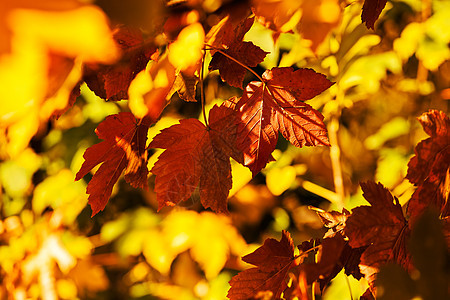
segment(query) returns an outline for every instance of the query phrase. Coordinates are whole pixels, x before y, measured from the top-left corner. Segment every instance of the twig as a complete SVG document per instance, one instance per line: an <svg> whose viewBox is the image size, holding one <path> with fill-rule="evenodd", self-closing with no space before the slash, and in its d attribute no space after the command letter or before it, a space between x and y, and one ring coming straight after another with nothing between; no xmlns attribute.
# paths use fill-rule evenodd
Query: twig
<svg viewBox="0 0 450 300"><path fill-rule="evenodd" d="M418 82L423 82L427 81L428 75L428 70L424 65L422 61L423 60L419 60L416 78ZM424 22L431 16L431 0L423 0L422 2L421 17L421 21Z"/></svg>
<svg viewBox="0 0 450 300"><path fill-rule="evenodd" d="M206 54L206 49L204 49L202 59L200 74L200 79L199 77L200 85L201 95L202 113L204 118L205 124L208 129L210 128L207 120L205 106L206 106L205 99L205 95L203 78L204 74L204 66Z"/></svg>
<svg viewBox="0 0 450 300"><path fill-rule="evenodd" d="M330 156L332 167L333 176L335 189L337 196L337 204L339 209L342 209L344 206L345 192L344 188L342 172L340 154L340 149L338 140L339 120L337 116L333 116L329 124L328 129L330 144L331 144L330 151Z"/></svg>

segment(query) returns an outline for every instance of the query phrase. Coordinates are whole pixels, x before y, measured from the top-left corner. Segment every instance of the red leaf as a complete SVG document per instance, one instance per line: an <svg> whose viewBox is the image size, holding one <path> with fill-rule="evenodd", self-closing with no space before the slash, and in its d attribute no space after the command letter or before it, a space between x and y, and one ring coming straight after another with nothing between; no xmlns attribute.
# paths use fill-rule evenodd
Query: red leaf
<svg viewBox="0 0 450 300"><path fill-rule="evenodd" d="M365 246L357 248L353 248L348 245L347 241L345 244L340 255L339 259L336 263L334 270L325 278L320 281L322 288L333 278L339 273L343 267L346 275L352 275L358 280L363 276L360 271L359 266L361 255L368 246ZM344 208L342 213L335 211L327 212L316 209L316 212L320 218L325 227L330 228L324 235L324 239L333 238L338 235L343 236L343 231L345 228L346 222L351 213Z"/></svg>
<svg viewBox="0 0 450 300"><path fill-rule="evenodd" d="M210 207L215 212L227 213L227 197L232 185L230 157L242 162L242 156L235 146L235 136L236 126L234 110L223 104L219 107L215 106L211 109L209 117L209 129L196 119L181 120L179 124L170 127L161 131L150 144L149 147L166 149L160 156L151 172L156 175L155 188L160 209L165 206L172 206L188 199L199 184L201 204L206 208Z"/></svg>
<svg viewBox="0 0 450 300"><path fill-rule="evenodd" d="M149 124L146 118L138 125L132 113L124 112L118 114L109 116L97 127L96 132L97 136L105 141L103 141L88 148L83 155L85 161L76 176L75 180L79 180L92 170L96 165L101 164L101 165L88 184L87 189L89 196L89 203L92 209L92 216L104 209L112 192L113 187L125 169L125 180L135 188L143 188L147 189L147 177L148 173L147 164L147 153L145 149Z"/></svg>
<svg viewBox="0 0 450 300"><path fill-rule="evenodd" d="M249 18L237 26L234 30L230 22L219 23L223 30L221 31L222 42L215 41L215 44L223 48L222 51L248 67L255 67L264 60L267 53L251 42L244 42L243 39L245 34L251 27L254 21L254 18ZM243 81L247 70L242 66L221 53L212 51L213 56L209 66L209 71L218 70L222 79L230 85L242 89Z"/></svg>
<svg viewBox="0 0 450 300"><path fill-rule="evenodd" d="M280 242L272 238L267 239L262 246L251 253L241 258L246 262L255 265L256 267L244 271L233 277L230 282L231 287L227 294L228 298L232 300L241 299L247 299L254 298L258 293L262 294L268 291L272 294L272 299L279 299L283 291L287 288L286 277L291 267L295 265L294 248L293 241L288 232L283 230Z"/></svg>
<svg viewBox="0 0 450 300"><path fill-rule="evenodd" d="M407 270L411 269L411 259L407 249L407 242L410 232L408 224L403 215L402 209L399 203L383 185L372 182L361 183L364 197L372 206L361 206L352 210L352 215L346 220L345 234L349 239L349 245L353 248L364 247L368 246L361 257L360 268L373 290L375 277L379 270L380 266L390 262L399 264Z"/></svg>
<svg viewBox="0 0 450 300"><path fill-rule="evenodd" d="M238 127L238 147L244 152L244 164L249 167L254 176L272 159L271 154L276 146L279 132L296 147L324 145L329 145L325 126L323 122L323 116L309 105L303 102L314 97L334 84L327 80L325 76L310 69L301 69L296 71L292 68L275 68L266 71L263 75L264 82L250 82L237 106L239 110L238 115L239 122Z"/></svg>
<svg viewBox="0 0 450 300"><path fill-rule="evenodd" d="M384 8L387 2L387 0L365 0L363 5L361 18L363 23L365 22L368 29L369 28L374 29L374 25L380 14Z"/></svg>
<svg viewBox="0 0 450 300"><path fill-rule="evenodd" d="M131 82L139 72L145 68L152 55L158 48L154 45L144 41L140 30L123 26L116 29L114 33L114 38L119 48L123 50L123 55L120 61L112 65L89 64L85 65L83 78L90 89L98 96L103 99L113 101L128 99L128 89Z"/></svg>
<svg viewBox="0 0 450 300"><path fill-rule="evenodd" d="M424 131L431 137L422 141L416 146L415 151L416 155L411 159L408 165L408 172L406 177L413 183L418 186L409 203L408 208L408 213L413 224L417 217L421 215L424 210L431 205L437 208L440 212L442 217L448 216L450 211L448 201L450 186L450 119L442 112L435 110L431 110L418 118L424 129Z"/></svg>
<svg viewBox="0 0 450 300"><path fill-rule="evenodd" d="M307 283L311 284L316 281L320 281L321 290L331 281L331 279L342 269L343 265L339 265L340 261L341 254L347 244L342 235L338 234L330 238L325 238L322 242L318 254L318 261L315 263L311 263L305 264L300 266L302 270L306 273Z"/></svg>

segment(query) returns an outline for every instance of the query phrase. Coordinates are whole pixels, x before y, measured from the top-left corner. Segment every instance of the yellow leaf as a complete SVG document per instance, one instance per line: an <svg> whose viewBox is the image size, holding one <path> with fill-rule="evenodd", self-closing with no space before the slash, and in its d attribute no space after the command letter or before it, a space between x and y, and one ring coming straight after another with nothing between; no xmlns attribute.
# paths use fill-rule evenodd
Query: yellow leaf
<svg viewBox="0 0 450 300"><path fill-rule="evenodd" d="M143 246L143 254L150 265L164 275L169 275L171 265L173 261L178 253L174 252L170 246L167 240L161 232L156 230L149 230L146 235L146 239Z"/></svg>
<svg viewBox="0 0 450 300"><path fill-rule="evenodd" d="M272 168L267 172L266 179L266 183L267 187L273 195L278 196L291 187L294 182L296 178L296 171L295 167L291 166L286 166L282 168Z"/></svg>
<svg viewBox="0 0 450 300"><path fill-rule="evenodd" d="M177 211L170 214L163 222L163 234L168 240L173 250L179 253L189 249L193 259L199 263L207 278L214 278L222 269L231 253L239 257L246 250L246 243L235 228L232 225L228 217L214 214L209 212L203 212L199 214L192 211Z"/></svg>
<svg viewBox="0 0 450 300"><path fill-rule="evenodd" d="M67 105L70 93L81 76L81 62L94 62L109 63L117 59L119 53L114 41L105 15L100 9L88 5L77 8L62 10L16 9L13 4L4 14L11 34L11 51L3 53L0 57L0 88L3 92L0 107L0 139L6 142L2 155L13 157L18 155L22 150L26 148L30 140L38 131L41 126L47 122L52 113L63 108ZM66 64L55 64L52 59L55 55L69 58Z"/></svg>
<svg viewBox="0 0 450 300"><path fill-rule="evenodd" d="M182 30L178 36L177 40L173 43L169 45L169 60L174 67L183 70L185 70L193 66L197 65L202 57L202 50L204 42L205 36L204 30L200 23L195 23L188 26Z"/></svg>
<svg viewBox="0 0 450 300"><path fill-rule="evenodd" d="M58 173L47 178L36 187L32 201L33 212L40 214L48 206L52 207L53 209L61 212L63 216L62 222L65 224L72 224L82 209L86 206L87 200L87 196L85 192L85 184L81 181L74 181L74 175L69 169L63 169Z"/></svg>

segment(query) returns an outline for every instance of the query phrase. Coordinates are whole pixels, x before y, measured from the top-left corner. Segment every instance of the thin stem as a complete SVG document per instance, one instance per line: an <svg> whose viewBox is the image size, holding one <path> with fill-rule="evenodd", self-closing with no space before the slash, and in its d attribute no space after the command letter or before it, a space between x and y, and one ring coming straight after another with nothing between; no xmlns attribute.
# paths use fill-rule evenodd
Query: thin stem
<svg viewBox="0 0 450 300"><path fill-rule="evenodd" d="M341 106L343 101L344 95L343 91L338 89L335 100L339 104L336 113L332 116L330 121L328 125L328 129L330 144L330 157L332 168L335 191L337 195L337 205L339 209L343 209L344 205L345 196L345 192L342 172L341 161L341 152L339 144L338 136L339 126L339 118L341 114Z"/></svg>
<svg viewBox="0 0 450 300"><path fill-rule="evenodd" d="M338 139L339 121L337 116L333 116L329 124L328 128L330 144L331 144L330 151L330 156L332 167L333 176L335 189L337 196L337 204L339 209L342 209L344 206L345 193L342 172L341 161L340 157L341 153L339 144Z"/></svg>
<svg viewBox="0 0 450 300"><path fill-rule="evenodd" d="M350 284L350 282L347 275L344 274L346 281L349 291L350 295L350 299L353 300L352 292Z"/></svg>
<svg viewBox="0 0 450 300"><path fill-rule="evenodd" d="M427 81L428 75L428 70L424 65L422 61L423 60L419 60L416 78L418 82L423 82ZM421 17L421 21L424 22L431 16L431 0L423 0L422 3Z"/></svg>
<svg viewBox="0 0 450 300"><path fill-rule="evenodd" d="M241 66L246 69L250 72L262 82L264 82L263 78L253 70L249 67L233 57L228 54L222 50L218 48L215 48L209 45L206 46L210 47L212 47L207 49L209 50L213 50L218 52Z"/></svg>
<svg viewBox="0 0 450 300"><path fill-rule="evenodd" d="M199 82L200 84L201 95L202 113L204 118L205 124L208 129L210 128L207 120L205 107L206 105L205 100L204 81L203 83L204 72L204 68L206 53L205 49L204 48L202 59L200 74Z"/></svg>
<svg viewBox="0 0 450 300"><path fill-rule="evenodd" d="M312 283L311 292L312 298L310 299L315 300L315 290L317 283L317 281L315 281Z"/></svg>
<svg viewBox="0 0 450 300"><path fill-rule="evenodd" d="M318 246L315 246L309 249L308 250L301 253L295 256L294 256L293 260L294 260L300 257L304 256L304 255L314 251L318 250L321 245L316 245Z"/></svg>

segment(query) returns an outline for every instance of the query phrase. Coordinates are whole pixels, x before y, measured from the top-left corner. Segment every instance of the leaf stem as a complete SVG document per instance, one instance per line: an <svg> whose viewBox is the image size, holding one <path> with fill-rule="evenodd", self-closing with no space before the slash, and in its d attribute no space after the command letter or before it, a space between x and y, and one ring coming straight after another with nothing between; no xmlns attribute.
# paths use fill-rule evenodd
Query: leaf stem
<svg viewBox="0 0 450 300"><path fill-rule="evenodd" d="M203 79L204 75L204 68L206 53L206 49L204 49L202 59L200 73L200 77L199 79L200 83L201 97L202 113L204 118L205 124L208 130L210 128L208 122L206 115L206 110L205 105L206 107L205 98L204 83Z"/></svg>
<svg viewBox="0 0 450 300"><path fill-rule="evenodd" d="M349 290L350 295L350 299L353 300L353 297L351 287L350 282L347 275L345 273L344 275L346 280L347 286Z"/></svg>
<svg viewBox="0 0 450 300"><path fill-rule="evenodd" d="M422 60L419 60L416 78L418 82L426 82L428 77L428 70L424 65ZM432 9L431 8L431 0L423 0L422 2L421 17L421 21L424 22L431 16Z"/></svg>
<svg viewBox="0 0 450 300"><path fill-rule="evenodd" d="M332 167L333 177L336 195L337 195L337 203L338 209L342 210L344 206L345 196L345 192L341 162L341 151L339 143L338 134L340 124L339 120L341 113L341 107L343 100L344 96L343 92L339 89L337 93L335 101L338 103L338 108L335 114L331 116L331 119L328 125L328 130L330 145L330 154L329 152Z"/></svg>
<svg viewBox="0 0 450 300"><path fill-rule="evenodd" d="M207 45L205 46L211 47L207 49L210 50L214 50L220 53L231 60L243 67L250 72L262 82L264 82L263 78L253 70L249 67L243 63L231 56L225 52L221 49L212 47L213 46Z"/></svg>

